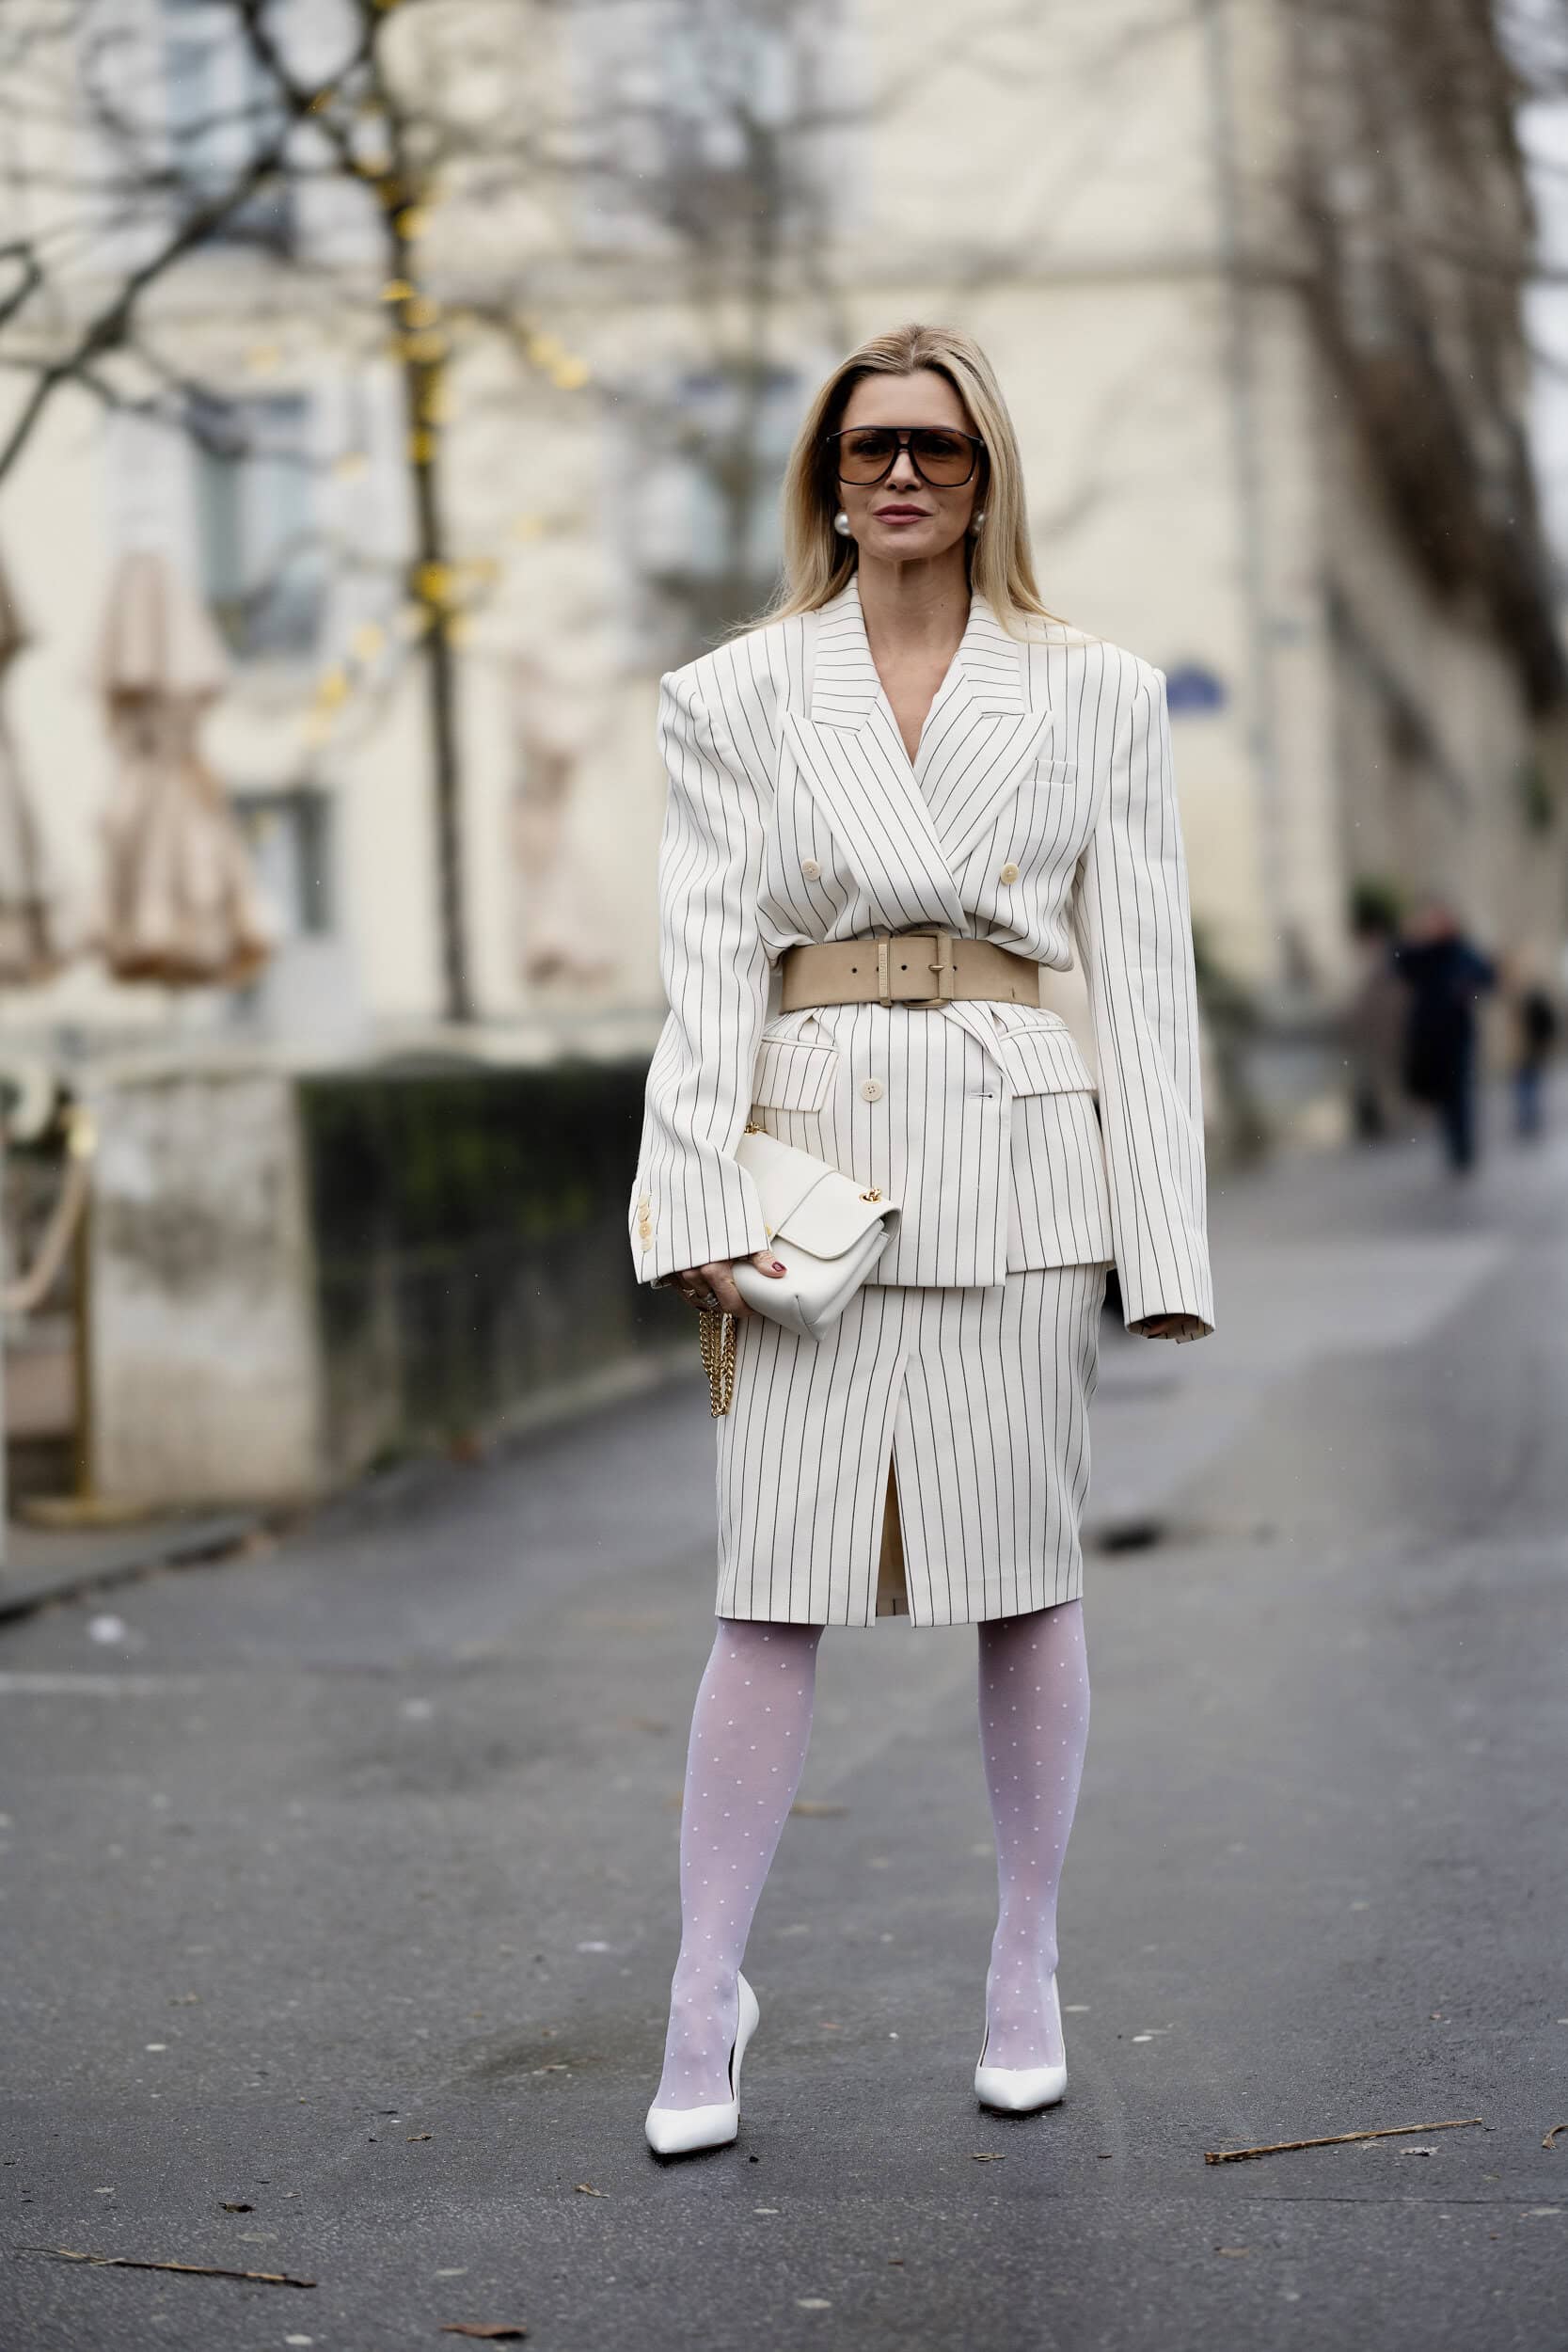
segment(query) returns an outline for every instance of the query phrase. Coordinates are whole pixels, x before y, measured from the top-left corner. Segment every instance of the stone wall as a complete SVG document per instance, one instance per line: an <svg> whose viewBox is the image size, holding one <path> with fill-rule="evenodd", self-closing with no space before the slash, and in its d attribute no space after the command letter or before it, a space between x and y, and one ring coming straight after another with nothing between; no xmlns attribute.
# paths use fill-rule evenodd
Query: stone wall
<svg viewBox="0 0 1568 2352"><path fill-rule="evenodd" d="M286 1073L250 1068L123 1071L93 1089L89 1102L97 1129L87 1318L95 1483L105 1495L163 1504L310 1492L319 1481L323 1383L313 1303L312 1252L293 1080Z"/></svg>

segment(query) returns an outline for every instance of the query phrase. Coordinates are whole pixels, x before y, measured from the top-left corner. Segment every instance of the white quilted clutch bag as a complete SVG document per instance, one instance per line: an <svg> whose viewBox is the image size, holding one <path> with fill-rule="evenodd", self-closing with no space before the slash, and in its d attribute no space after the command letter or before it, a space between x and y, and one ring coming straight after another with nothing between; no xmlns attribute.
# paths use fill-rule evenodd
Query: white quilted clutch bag
<svg viewBox="0 0 1568 2352"><path fill-rule="evenodd" d="M863 1191L854 1181L810 1153L785 1144L760 1128L747 1128L734 1156L753 1181L774 1255L788 1268L784 1276L771 1278L742 1260L732 1268L736 1286L749 1306L801 1335L815 1340L832 1326L887 1247L899 1215L898 1205L875 1190Z"/></svg>

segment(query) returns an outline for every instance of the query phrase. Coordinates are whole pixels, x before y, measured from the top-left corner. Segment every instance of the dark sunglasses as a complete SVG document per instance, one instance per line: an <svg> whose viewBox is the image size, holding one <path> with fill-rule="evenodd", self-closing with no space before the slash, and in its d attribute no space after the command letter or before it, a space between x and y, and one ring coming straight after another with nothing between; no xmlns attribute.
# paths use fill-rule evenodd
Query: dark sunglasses
<svg viewBox="0 0 1568 2352"><path fill-rule="evenodd" d="M958 486L972 479L985 444L980 437L949 428L845 428L824 435L824 442L832 449L837 480L863 486L879 482L891 471L900 448L907 446L913 467L922 479L933 486Z"/></svg>

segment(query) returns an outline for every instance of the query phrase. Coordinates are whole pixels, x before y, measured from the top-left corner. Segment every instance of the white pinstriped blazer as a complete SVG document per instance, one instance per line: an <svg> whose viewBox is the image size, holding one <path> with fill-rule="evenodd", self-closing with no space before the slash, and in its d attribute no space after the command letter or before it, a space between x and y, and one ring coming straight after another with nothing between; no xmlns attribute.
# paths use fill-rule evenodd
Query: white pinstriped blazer
<svg viewBox="0 0 1568 2352"><path fill-rule="evenodd" d="M894 1284L987 1286L1023 1267L1116 1262L1127 1319L1185 1311L1212 1326L1194 961L1164 672L1119 646L1045 622L1028 643L1010 636L976 591L959 648L929 708L912 767L869 649L856 578L816 612L760 627L662 677L658 725L670 789L659 862L661 970L670 1009L651 1064L629 1233L641 1279L760 1249L768 1239L752 1182L732 1156L749 1118L901 1202L899 1226L872 1279ZM965 1001L925 1011L874 1004L777 1015L776 961L790 945L925 926L995 941L1057 970L1082 961L1094 1026L1099 1090L1062 1017L1043 1009Z"/></svg>

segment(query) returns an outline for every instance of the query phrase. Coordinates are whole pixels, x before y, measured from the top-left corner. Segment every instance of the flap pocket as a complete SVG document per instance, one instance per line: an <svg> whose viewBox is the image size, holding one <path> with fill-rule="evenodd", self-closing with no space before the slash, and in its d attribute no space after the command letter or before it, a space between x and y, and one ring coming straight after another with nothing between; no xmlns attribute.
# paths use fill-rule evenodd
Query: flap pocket
<svg viewBox="0 0 1568 2352"><path fill-rule="evenodd" d="M1064 1091L1095 1091L1094 1079L1069 1027L1062 1025L1014 1029L996 1038L996 1048L1017 1095Z"/></svg>
<svg viewBox="0 0 1568 2352"><path fill-rule="evenodd" d="M784 1041L764 1041L757 1055L752 1099L759 1106L810 1112L820 1111L827 1102L840 1057L838 1047Z"/></svg>
<svg viewBox="0 0 1568 2352"><path fill-rule="evenodd" d="M812 1154L784 1143L764 1131L748 1131L741 1138L735 1157L752 1178L769 1236L791 1242L818 1259L837 1258L856 1245L876 1225L896 1219L896 1204L878 1194L861 1190L851 1179Z"/></svg>

